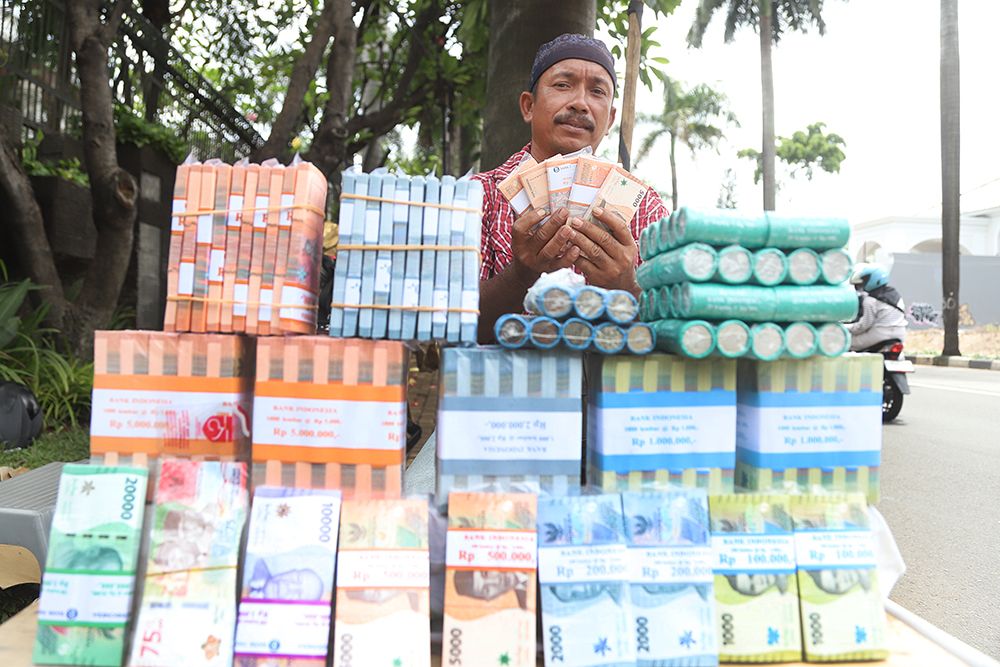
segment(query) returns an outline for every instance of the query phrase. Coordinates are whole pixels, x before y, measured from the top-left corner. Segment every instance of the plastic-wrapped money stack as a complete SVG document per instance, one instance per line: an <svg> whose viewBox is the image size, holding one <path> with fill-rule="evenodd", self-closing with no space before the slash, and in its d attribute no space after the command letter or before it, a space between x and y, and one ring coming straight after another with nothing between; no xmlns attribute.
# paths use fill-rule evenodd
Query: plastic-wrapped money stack
<svg viewBox="0 0 1000 667"><path fill-rule="evenodd" d="M794 662L802 658L802 641L795 567L796 562L789 497L784 495L709 495L709 507L712 538L714 584L720 643L719 662L754 663Z"/></svg>
<svg viewBox="0 0 1000 667"><path fill-rule="evenodd" d="M630 558L630 579L638 667L706 667L718 664L718 637L714 595L707 494L701 489L678 488L662 493L626 493L622 494Z"/></svg>
<svg viewBox="0 0 1000 667"><path fill-rule="evenodd" d="M541 591L542 629L546 665L560 664L569 667L616 667L635 664L636 657L629 583L629 561L621 499L619 493L538 499L539 558L539 583Z"/></svg>
<svg viewBox="0 0 1000 667"><path fill-rule="evenodd" d="M479 494L451 493L446 540L446 566L444 600L443 651L445 664L461 665L508 665L512 667L533 667L536 663L536 589L535 579L537 542L536 527L536 497L532 494Z"/></svg>
<svg viewBox="0 0 1000 667"><path fill-rule="evenodd" d="M877 579L875 553L865 497L861 493L789 496L794 526L805 657L808 662L842 662L888 659L885 612Z"/></svg>
<svg viewBox="0 0 1000 667"><path fill-rule="evenodd" d="M238 667L269 667L277 663L298 667L324 667L328 651L341 497L340 491L283 488L259 486L253 494L235 639L235 662Z"/></svg>
<svg viewBox="0 0 1000 667"><path fill-rule="evenodd" d="M407 351L401 342L330 338L323 335L260 339L258 343L257 374L254 399L253 438L254 483L303 488L342 489L345 498L397 497L401 494L406 430L406 405Z"/></svg>
<svg viewBox="0 0 1000 667"><path fill-rule="evenodd" d="M441 371L437 429L437 505L444 506L452 490L499 492L504 491L545 491L564 496L569 489L579 487L582 447L582 362L580 353L562 350L509 350L498 347L474 348L447 348L441 351Z"/></svg>
<svg viewBox="0 0 1000 667"><path fill-rule="evenodd" d="M590 386L588 400L587 473L588 483L607 492L663 490L673 483L704 488L711 493L732 493L736 449L736 361L716 358L695 360L678 355L651 354L642 356L590 356L588 360Z"/></svg>
<svg viewBox="0 0 1000 667"><path fill-rule="evenodd" d="M430 667L430 616L428 522L428 504L426 500L345 500L342 505L337 568L337 583L333 640L333 667L397 664L418 667Z"/></svg>
<svg viewBox="0 0 1000 667"><path fill-rule="evenodd" d="M315 333L327 185L326 178L314 165L297 159L288 168L271 159L260 165L241 162L233 166L212 159L204 164L187 162L178 167L174 189L164 329L171 332L242 332L260 335L294 333Z"/></svg>
<svg viewBox="0 0 1000 667"><path fill-rule="evenodd" d="M249 461L250 436L247 416L252 406L254 355L254 338L217 334L187 334L122 330L95 332L95 369L90 432L91 462L96 464L145 466L158 457Z"/></svg>
<svg viewBox="0 0 1000 667"><path fill-rule="evenodd" d="M236 616L237 568L240 542L248 507L246 465L241 463L169 460L162 463L157 487L155 512L145 576L128 665L132 667L169 667L195 663L211 667L232 665Z"/></svg>
<svg viewBox="0 0 1000 667"><path fill-rule="evenodd" d="M650 323L656 333L658 349L699 358L712 354L727 357L749 357L764 360L840 355L850 348L850 335L841 323L855 317L858 305L855 291L846 283L854 264L845 248L850 232L849 221L837 218L780 216L772 212L750 214L727 210L682 207L668 218L652 223L640 236L639 249L644 262L637 271L637 282L644 291L640 319Z"/></svg>
<svg viewBox="0 0 1000 667"><path fill-rule="evenodd" d="M738 370L737 405L736 486L758 492L809 492L813 490L839 492L857 491L866 494L871 503L879 500L879 469L881 449L882 356L873 354L852 354L836 358L815 357L801 360L779 360L771 362L741 360Z"/></svg>
<svg viewBox="0 0 1000 667"><path fill-rule="evenodd" d="M406 176L378 170L370 174L344 171L339 217L340 242L333 286L330 327L330 336L404 340L442 340L452 343L476 343L479 306L479 261L483 191L481 182L467 178Z"/></svg>
<svg viewBox="0 0 1000 667"><path fill-rule="evenodd" d="M111 467L69 464L63 467L52 521L49 546L42 585L33 663L44 665L93 665L117 667L122 663L126 626L131 606L148 476L145 468Z"/></svg>

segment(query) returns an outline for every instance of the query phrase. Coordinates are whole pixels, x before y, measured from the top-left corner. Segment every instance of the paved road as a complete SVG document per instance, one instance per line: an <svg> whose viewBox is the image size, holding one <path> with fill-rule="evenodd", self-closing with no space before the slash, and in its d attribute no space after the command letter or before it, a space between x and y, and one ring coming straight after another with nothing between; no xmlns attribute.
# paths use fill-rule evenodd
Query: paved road
<svg viewBox="0 0 1000 667"><path fill-rule="evenodd" d="M881 500L878 506L894 533L908 569L890 596L894 601L985 654L1000 660L1000 435L1000 371L919 366L910 377L912 393L906 397L899 419L883 427Z"/></svg>

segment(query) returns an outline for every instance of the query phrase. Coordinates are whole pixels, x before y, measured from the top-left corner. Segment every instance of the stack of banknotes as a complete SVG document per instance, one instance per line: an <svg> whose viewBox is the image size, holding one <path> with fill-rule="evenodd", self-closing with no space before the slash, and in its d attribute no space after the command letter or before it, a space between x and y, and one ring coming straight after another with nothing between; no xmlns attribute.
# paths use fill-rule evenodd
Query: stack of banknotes
<svg viewBox="0 0 1000 667"><path fill-rule="evenodd" d="M260 165L241 162L233 166L212 159L204 164L186 162L178 167L174 190L164 331L245 333L258 334L315 333L327 184L325 176L312 164L298 161L287 167L271 159Z"/></svg>
<svg viewBox="0 0 1000 667"><path fill-rule="evenodd" d="M91 665L117 667L122 664L126 624L130 613L147 486L147 470L143 468L113 467L68 464L63 467L51 528L49 545L42 585L33 663L47 665Z"/></svg>
<svg viewBox="0 0 1000 667"><path fill-rule="evenodd" d="M829 217L813 218L779 216L770 211L755 215L728 210L682 207L675 213L648 226L640 235L639 248L643 263L637 271L636 280L645 293L640 301L640 319L651 323L657 337L657 348L698 358L712 354L733 357L744 356L763 360L841 355L850 348L850 335L840 322L853 319L858 307L855 291L845 283L854 265L845 247L851 230L847 220Z"/></svg>
<svg viewBox="0 0 1000 667"><path fill-rule="evenodd" d="M223 667L232 664L236 618L237 569L240 543L248 508L246 464L242 463L170 460L163 462L156 492L155 514L149 546L149 555L128 665L132 667L167 667L190 664Z"/></svg>
<svg viewBox="0 0 1000 667"><path fill-rule="evenodd" d="M404 340L443 340L453 343L476 343L479 306L479 257L482 227L481 215L483 196L482 183L468 178L407 176L376 171L370 174L344 171L339 218L340 242L333 286L330 327L330 336Z"/></svg>

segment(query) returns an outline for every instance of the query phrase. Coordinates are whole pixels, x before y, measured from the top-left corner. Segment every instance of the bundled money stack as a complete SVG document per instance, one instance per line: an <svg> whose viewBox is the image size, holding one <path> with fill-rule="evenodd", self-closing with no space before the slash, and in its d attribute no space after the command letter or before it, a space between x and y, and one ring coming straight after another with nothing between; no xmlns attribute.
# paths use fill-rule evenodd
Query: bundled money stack
<svg viewBox="0 0 1000 667"><path fill-rule="evenodd" d="M797 569L805 658L810 662L863 661L888 659L886 617L877 580L874 544L869 526L869 518L864 494L848 494L790 496L797 560Z"/></svg>
<svg viewBox="0 0 1000 667"><path fill-rule="evenodd" d="M882 356L872 354L852 354L834 358L815 357L810 359L772 361L740 360L737 375L736 483L740 487L759 492L861 491L873 503L879 500L879 468L881 452Z"/></svg>
<svg viewBox="0 0 1000 667"><path fill-rule="evenodd" d="M330 336L404 340L443 340L453 343L476 343L479 300L479 259L481 235L482 183L467 178L407 176L376 172L369 174L344 171L339 220L340 242L333 286L330 327Z"/></svg>
<svg viewBox="0 0 1000 667"><path fill-rule="evenodd" d="M248 508L246 466L242 463L169 460L162 464L156 492L156 503L146 570L128 665L132 667L166 667L196 663L213 667L232 665L236 619L237 568L240 543Z"/></svg>
<svg viewBox="0 0 1000 667"><path fill-rule="evenodd" d="M630 557L630 580L638 667L705 667L718 664L718 634L714 595L707 495L704 490L677 488L664 493L623 493L623 502Z"/></svg>
<svg viewBox="0 0 1000 667"><path fill-rule="evenodd" d="M445 663L455 665L508 665L512 667L533 667L536 663L536 594L535 573L537 564L536 497L532 494L479 494L451 493L446 540L446 568L444 602L443 649Z"/></svg>
<svg viewBox="0 0 1000 667"><path fill-rule="evenodd" d="M340 491L297 489L260 486L253 494L235 639L235 662L238 667L265 667L287 660L298 667L324 667L327 657L341 499Z"/></svg>
<svg viewBox="0 0 1000 667"><path fill-rule="evenodd" d="M720 639L719 662L757 663L800 661L802 654L802 636L796 575L796 556L789 496L745 494L708 496L712 538L714 585Z"/></svg>
<svg viewBox="0 0 1000 667"><path fill-rule="evenodd" d="M427 500L345 500L342 505L338 553L333 655L333 667L380 665L430 666L430 617L428 519Z"/></svg>
<svg viewBox="0 0 1000 667"><path fill-rule="evenodd" d="M736 458L736 360L716 358L695 360L678 355L652 354L641 356L590 356L588 365L587 472L588 483L607 492L659 490L672 483L704 488L713 493L732 493Z"/></svg>
<svg viewBox="0 0 1000 667"><path fill-rule="evenodd" d="M42 585L33 663L44 665L92 665L116 667L122 664L126 625L131 607L148 477L146 468L110 467L68 464L63 467L52 521L50 541Z"/></svg>
<svg viewBox="0 0 1000 667"><path fill-rule="evenodd" d="M95 369L90 431L91 462L96 464L145 466L158 457L173 457L247 461L250 453L250 435L247 417L252 406L254 354L254 340L250 337L215 334L185 334L143 331L95 331Z"/></svg>
<svg viewBox="0 0 1000 667"><path fill-rule="evenodd" d="M327 180L312 164L295 160L288 168L271 159L260 165L242 163L232 166L212 159L204 164L186 163L178 167L174 190L164 330L171 332L242 332L259 335L315 332Z"/></svg>
<svg viewBox="0 0 1000 667"><path fill-rule="evenodd" d="M547 665L558 663L573 667L633 665L636 657L630 596L629 567L621 494L603 494L599 495L540 499L538 505L539 549L539 578L544 651Z"/></svg>
<svg viewBox="0 0 1000 667"><path fill-rule="evenodd" d="M341 489L347 498L398 497L401 491L406 438L406 388L408 351L401 342L333 338L325 336L265 337L258 340L252 438L253 483L288 487Z"/></svg>
<svg viewBox="0 0 1000 667"><path fill-rule="evenodd" d="M853 264L845 248L851 228L845 219L778 216L771 211L755 215L726 210L681 207L676 213L649 226L640 236L640 254L645 261L637 271L637 282L644 291L640 304L640 319L650 322L656 333L658 349L699 358L710 354L771 360L781 357L804 358L816 355L835 357L850 349L850 335L840 322L854 318L858 305L855 292L846 282Z"/></svg>
<svg viewBox="0 0 1000 667"><path fill-rule="evenodd" d="M479 491L544 491L563 496L580 486L582 442L582 360L581 353L563 350L513 350L497 347L447 348L442 351L437 427L437 504L444 507L452 490Z"/></svg>

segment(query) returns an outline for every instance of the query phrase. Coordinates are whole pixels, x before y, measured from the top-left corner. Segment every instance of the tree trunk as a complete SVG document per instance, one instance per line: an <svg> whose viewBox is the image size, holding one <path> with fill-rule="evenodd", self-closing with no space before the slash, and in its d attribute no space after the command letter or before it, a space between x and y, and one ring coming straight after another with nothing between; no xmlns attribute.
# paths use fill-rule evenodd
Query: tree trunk
<svg viewBox="0 0 1000 667"><path fill-rule="evenodd" d="M763 181L763 210L775 210L776 194L775 169L775 156L776 152L774 122L774 99L772 57L772 13L771 0L760 0L759 28L761 49L762 112L763 130L761 165Z"/></svg>
<svg viewBox="0 0 1000 667"><path fill-rule="evenodd" d="M677 178L677 171L675 159L675 146L676 138L672 131L670 134L670 158L671 176L672 198L672 211L676 211L678 207Z"/></svg>
<svg viewBox="0 0 1000 667"><path fill-rule="evenodd" d="M940 78L942 185L942 276L943 299L942 316L944 328L943 356L960 356L958 333L960 264L959 260L960 214L960 86L958 22L957 15L957 0L941 0L940 29L941 49Z"/></svg>
<svg viewBox="0 0 1000 667"><path fill-rule="evenodd" d="M117 164L113 115L113 100L108 63L108 51L128 0L118 0L107 16L107 23L101 22L101 0L78 0L67 5L67 15L80 85L84 155L90 180L98 251L91 261L80 294L66 313L65 333L73 350L85 360L93 355L93 331L108 322L116 306L131 256L138 186L134 178Z"/></svg>
<svg viewBox="0 0 1000 667"><path fill-rule="evenodd" d="M491 0L486 100L484 111L484 127L480 165L481 171L490 170L503 163L510 155L523 147L531 139L530 126L524 123L518 104L519 94L528 88L532 64L538 47L564 33L578 33L592 36L596 22L596 0Z"/></svg>
<svg viewBox="0 0 1000 667"><path fill-rule="evenodd" d="M342 0L326 0L316 27L302 56L293 67L283 105L271 128L268 138L260 148L252 152L250 158L252 162L260 162L272 157L282 158L286 152L300 121L303 102L335 29L337 20L336 5Z"/></svg>

